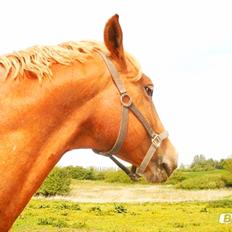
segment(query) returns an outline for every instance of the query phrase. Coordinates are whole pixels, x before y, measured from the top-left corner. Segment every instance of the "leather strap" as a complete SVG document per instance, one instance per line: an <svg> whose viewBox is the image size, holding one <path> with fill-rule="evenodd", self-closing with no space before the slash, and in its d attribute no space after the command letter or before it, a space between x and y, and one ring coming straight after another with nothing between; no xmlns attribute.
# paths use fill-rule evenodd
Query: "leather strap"
<svg viewBox="0 0 232 232"><path fill-rule="evenodd" d="M116 86L119 91L120 95L121 95L127 92L122 82L118 72L115 66L112 61L108 58L107 57L105 54L99 51L98 50L98 54L100 54L104 61L109 71Z"/></svg>
<svg viewBox="0 0 232 232"><path fill-rule="evenodd" d="M131 106L131 108L130 108L133 113L140 121L146 130L150 137L152 137L157 133L155 133L150 125L141 113L133 103Z"/></svg>
<svg viewBox="0 0 232 232"><path fill-rule="evenodd" d="M144 173L149 163L159 146L161 145L162 141L168 137L168 132L165 131L159 134L155 133L153 129L149 123L138 109L133 103L125 88L118 72L116 68L110 59L103 53L99 51L98 52L104 61L108 69L117 88L120 94L120 99L122 107L122 114L118 136L113 146L110 150L105 152L101 152L94 150L98 154L110 157L114 161L132 180L136 180L139 175ZM117 154L120 150L122 146L126 136L127 132L128 118L129 111L130 109L140 122L141 122L151 139L151 144L143 160L140 165L137 169L132 165L132 170L130 170L118 161L113 155Z"/></svg>
<svg viewBox="0 0 232 232"><path fill-rule="evenodd" d="M155 137L153 137L152 142L152 143L149 148L142 162L139 167L136 171L137 174L142 174L144 173L147 166L151 160L156 151L164 139L168 137L168 133L169 132L165 131ZM156 141L157 138L157 143Z"/></svg>
<svg viewBox="0 0 232 232"><path fill-rule="evenodd" d="M117 138L113 146L109 151L103 152L97 152L97 153L105 156L109 156L118 153L121 148L125 139L126 133L127 135L128 115L128 108L131 102L129 98L129 102L124 102L124 98L128 96L127 93L127 92L117 71L114 65L111 60L106 57L103 53L99 51L98 53L100 54L104 61L108 69L117 88L120 94L120 98L122 106L122 115L120 123L119 133Z"/></svg>
<svg viewBox="0 0 232 232"><path fill-rule="evenodd" d="M109 156L117 153L121 148L125 139L126 134L127 134L128 116L128 108L127 108L123 106L122 109L122 115L120 123L119 133L117 138L113 146L109 151L103 152L97 152L98 154L106 156Z"/></svg>

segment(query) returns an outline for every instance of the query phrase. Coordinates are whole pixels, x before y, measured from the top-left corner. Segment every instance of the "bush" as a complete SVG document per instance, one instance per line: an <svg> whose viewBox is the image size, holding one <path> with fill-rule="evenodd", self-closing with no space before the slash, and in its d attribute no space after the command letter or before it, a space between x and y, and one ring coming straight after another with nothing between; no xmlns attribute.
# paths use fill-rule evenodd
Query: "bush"
<svg viewBox="0 0 232 232"><path fill-rule="evenodd" d="M104 179L104 177L103 172L96 171L94 168L85 168L78 166L67 166L69 167L65 167L65 168L68 172L71 177L71 178L79 180L100 180Z"/></svg>
<svg viewBox="0 0 232 232"><path fill-rule="evenodd" d="M232 159L227 159L225 160L224 161L223 166L225 169L231 173L232 173Z"/></svg>
<svg viewBox="0 0 232 232"><path fill-rule="evenodd" d="M91 173L86 169L82 167L78 166L67 166L69 167L65 167L65 168L68 172L71 177L71 178L81 180L88 179L92 177Z"/></svg>
<svg viewBox="0 0 232 232"><path fill-rule="evenodd" d="M56 220L58 221L53 222L52 226L55 227L59 228L63 228L68 227L68 223L65 221L61 219Z"/></svg>
<svg viewBox="0 0 232 232"><path fill-rule="evenodd" d="M105 174L105 181L107 182L114 183L118 182L119 183L131 183L133 182L123 171L119 170L117 171L106 171Z"/></svg>
<svg viewBox="0 0 232 232"><path fill-rule="evenodd" d="M94 212L96 216L97 215L102 215L102 211L100 207L98 206L94 206L90 208L89 211L90 212Z"/></svg>
<svg viewBox="0 0 232 232"><path fill-rule="evenodd" d="M37 193L38 194L40 194L44 196L61 195L65 195L69 193L70 189L71 179L66 169L58 167L55 167L45 180L40 188Z"/></svg>
<svg viewBox="0 0 232 232"><path fill-rule="evenodd" d="M232 175L230 174L226 174L222 176L222 180L224 181L226 187L232 187Z"/></svg>
<svg viewBox="0 0 232 232"><path fill-rule="evenodd" d="M38 218L38 220L37 224L40 225L52 225L53 223L56 219L51 217L46 218L48 217L44 218Z"/></svg>
<svg viewBox="0 0 232 232"><path fill-rule="evenodd" d="M191 171L201 172L202 171L208 171L213 170L216 168L214 167L209 164L206 163L202 165L197 165L192 168Z"/></svg>
<svg viewBox="0 0 232 232"><path fill-rule="evenodd" d="M56 227L61 228L68 227L68 223L60 219L57 219L49 217L50 218L39 218L37 222L38 225L51 225L52 227Z"/></svg>
<svg viewBox="0 0 232 232"><path fill-rule="evenodd" d="M187 189L213 189L225 187L225 184L223 180L221 175L212 175L208 176L200 176L184 180L175 186L178 188Z"/></svg>
<svg viewBox="0 0 232 232"><path fill-rule="evenodd" d="M68 210L66 209L71 210L80 211L81 209L80 205L78 203L70 202L59 202L56 206L55 208L59 210Z"/></svg>
<svg viewBox="0 0 232 232"><path fill-rule="evenodd" d="M119 205L115 205L114 208L114 212L117 213L127 213L127 208L121 204Z"/></svg>
<svg viewBox="0 0 232 232"><path fill-rule="evenodd" d="M173 185L177 184L182 181L183 181L187 178L186 175L184 175L183 171L179 170L176 170L165 183L165 184L169 184Z"/></svg>

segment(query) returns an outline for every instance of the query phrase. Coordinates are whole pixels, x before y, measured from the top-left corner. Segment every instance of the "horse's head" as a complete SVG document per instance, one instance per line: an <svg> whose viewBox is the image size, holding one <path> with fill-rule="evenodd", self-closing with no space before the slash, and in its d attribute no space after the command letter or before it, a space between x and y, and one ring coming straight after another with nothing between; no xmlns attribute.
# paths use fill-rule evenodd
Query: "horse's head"
<svg viewBox="0 0 232 232"><path fill-rule="evenodd" d="M99 92L95 106L95 111L91 120L92 130L92 136L96 142L94 149L102 151L109 151L114 145L120 130L124 127L126 132L122 132L121 137L118 142L119 146L116 150L116 155L126 161L140 168L140 172L142 172L147 180L151 182L164 182L177 166L177 154L166 133L160 119L152 102L153 85L151 80L145 75L141 73L137 64L131 56L124 52L122 40L122 31L116 14L107 23L105 27L104 34L105 44L109 52L109 60L104 59L104 55L100 58L105 61L105 70L102 76L106 81ZM128 125L127 127L126 116L122 112L125 107L128 112ZM117 71L115 75L113 68L110 66L116 67ZM125 121L124 126L122 122L120 129L120 120ZM121 81L124 86L120 86ZM126 89L127 93L123 93ZM117 73L120 75L117 77Z"/></svg>

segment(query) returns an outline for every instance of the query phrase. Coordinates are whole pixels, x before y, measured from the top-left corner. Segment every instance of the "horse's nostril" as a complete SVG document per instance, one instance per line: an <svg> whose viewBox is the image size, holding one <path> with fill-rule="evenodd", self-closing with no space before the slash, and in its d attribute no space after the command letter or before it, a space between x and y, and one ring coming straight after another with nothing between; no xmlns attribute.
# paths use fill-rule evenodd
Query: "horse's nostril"
<svg viewBox="0 0 232 232"><path fill-rule="evenodd" d="M167 163L163 162L162 163L161 165L162 167L166 172L168 176L170 176L172 172L172 171L169 167Z"/></svg>

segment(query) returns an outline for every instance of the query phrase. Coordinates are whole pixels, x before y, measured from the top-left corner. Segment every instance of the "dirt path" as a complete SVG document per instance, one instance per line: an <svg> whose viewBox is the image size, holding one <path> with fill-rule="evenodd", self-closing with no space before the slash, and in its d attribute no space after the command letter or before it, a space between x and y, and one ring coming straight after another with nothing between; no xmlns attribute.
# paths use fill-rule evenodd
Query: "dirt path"
<svg viewBox="0 0 232 232"><path fill-rule="evenodd" d="M62 199L69 200L77 202L92 202L96 203L117 202L129 202L133 203L144 202L173 202L196 201L206 201L222 199L225 197L232 197L232 189L203 190L187 190L175 189L171 186L157 185L125 185L95 184L88 183L84 184L76 184L69 196L64 197L60 196L53 197L49 199Z"/></svg>

